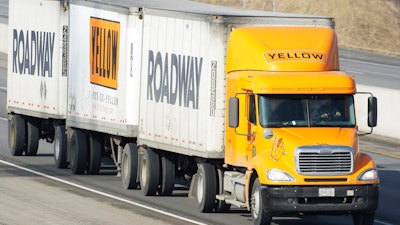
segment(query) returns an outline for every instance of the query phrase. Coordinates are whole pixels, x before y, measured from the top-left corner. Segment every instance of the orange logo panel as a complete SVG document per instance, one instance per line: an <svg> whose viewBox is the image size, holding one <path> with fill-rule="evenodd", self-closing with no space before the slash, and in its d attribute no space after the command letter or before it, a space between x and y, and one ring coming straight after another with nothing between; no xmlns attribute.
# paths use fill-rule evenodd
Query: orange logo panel
<svg viewBox="0 0 400 225"><path fill-rule="evenodd" d="M119 22L107 20L91 17L90 20L90 82L99 85L110 88L117 89L118 68L119 60L120 36L120 26Z"/></svg>
<svg viewBox="0 0 400 225"><path fill-rule="evenodd" d="M287 61L291 61L312 62L317 62L325 64L327 62L327 58L326 53L322 52L308 51L270 51L264 53L264 56L268 63Z"/></svg>

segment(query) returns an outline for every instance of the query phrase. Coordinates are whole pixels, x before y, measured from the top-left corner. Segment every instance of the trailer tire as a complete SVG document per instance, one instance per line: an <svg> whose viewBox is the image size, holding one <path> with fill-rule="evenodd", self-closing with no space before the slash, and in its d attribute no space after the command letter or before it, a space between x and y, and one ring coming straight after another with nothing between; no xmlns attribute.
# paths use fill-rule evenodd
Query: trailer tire
<svg viewBox="0 0 400 225"><path fill-rule="evenodd" d="M140 177L140 183L142 191L145 196L154 196L156 193L158 189L159 181L159 176L160 168L159 157L157 153L152 149L150 148L146 148L148 149L144 149L143 156L141 160L140 167L141 176Z"/></svg>
<svg viewBox="0 0 400 225"><path fill-rule="evenodd" d="M121 165L121 172L122 184L125 189L134 189L138 188L139 183L138 180L138 168L139 164L138 155L138 150L137 146L133 143L127 143L124 147L122 154Z"/></svg>
<svg viewBox="0 0 400 225"><path fill-rule="evenodd" d="M26 124L26 144L25 155L30 156L36 156L37 154L39 142L39 137L40 127L39 129L40 124L39 121L36 120L32 118L31 119L27 119Z"/></svg>
<svg viewBox="0 0 400 225"><path fill-rule="evenodd" d="M198 166L198 172L197 170L198 177L196 197L198 206L201 212L212 212L214 208L216 203L217 183L216 172L215 168L212 164L208 163L200 163Z"/></svg>
<svg viewBox="0 0 400 225"><path fill-rule="evenodd" d="M73 129L72 132L71 138L68 144L68 146L70 154L70 163L71 169L73 174L82 174L85 172L87 161L87 146L86 135L82 131L77 129Z"/></svg>
<svg viewBox="0 0 400 225"><path fill-rule="evenodd" d="M256 178L253 184L251 194L251 214L255 225L270 225L272 221L272 216L270 213L263 210L263 205L261 193L261 185L259 179L260 178Z"/></svg>
<svg viewBox="0 0 400 225"><path fill-rule="evenodd" d="M20 156L22 155L24 151L26 146L25 139L25 120L19 115L13 114L10 119L8 125L8 143L10 151L13 156Z"/></svg>
<svg viewBox="0 0 400 225"><path fill-rule="evenodd" d="M103 140L101 134L94 132L90 132L88 139L89 143L89 147L87 164L86 169L88 174L96 174L99 172L101 164L103 147Z"/></svg>
<svg viewBox="0 0 400 225"><path fill-rule="evenodd" d="M62 125L60 126L56 126L55 130L54 141L54 157L55 163L57 168L67 168L68 164L67 159L67 138L65 132L65 127L66 126Z"/></svg>
<svg viewBox="0 0 400 225"><path fill-rule="evenodd" d="M160 185L158 189L158 191L159 195L164 196L170 196L172 193L174 189L175 179L175 164L174 155L170 153L164 152L161 155L161 170Z"/></svg>
<svg viewBox="0 0 400 225"><path fill-rule="evenodd" d="M353 224L356 225L372 225L374 224L374 220L375 214L374 212L354 212L352 213L353 219Z"/></svg>

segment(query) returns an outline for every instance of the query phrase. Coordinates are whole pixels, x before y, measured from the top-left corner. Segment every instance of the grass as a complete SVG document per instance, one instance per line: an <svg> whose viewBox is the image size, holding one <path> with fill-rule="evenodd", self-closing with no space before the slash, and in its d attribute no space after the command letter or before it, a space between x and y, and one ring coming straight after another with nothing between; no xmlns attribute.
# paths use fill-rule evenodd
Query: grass
<svg viewBox="0 0 400 225"><path fill-rule="evenodd" d="M275 1L275 11L297 13L335 17L339 46L371 51L384 54L400 56L400 0L306 0L195 0L195 1L241 8L245 5L247 9L252 9L273 11L273 1Z"/></svg>

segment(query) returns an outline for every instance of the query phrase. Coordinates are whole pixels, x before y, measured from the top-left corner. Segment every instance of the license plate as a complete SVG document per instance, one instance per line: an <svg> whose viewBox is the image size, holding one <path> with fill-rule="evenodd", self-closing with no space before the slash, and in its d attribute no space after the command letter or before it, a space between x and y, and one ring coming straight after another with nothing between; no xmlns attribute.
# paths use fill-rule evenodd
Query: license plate
<svg viewBox="0 0 400 225"><path fill-rule="evenodd" d="M335 189L333 188L319 188L319 197L334 197L335 195Z"/></svg>

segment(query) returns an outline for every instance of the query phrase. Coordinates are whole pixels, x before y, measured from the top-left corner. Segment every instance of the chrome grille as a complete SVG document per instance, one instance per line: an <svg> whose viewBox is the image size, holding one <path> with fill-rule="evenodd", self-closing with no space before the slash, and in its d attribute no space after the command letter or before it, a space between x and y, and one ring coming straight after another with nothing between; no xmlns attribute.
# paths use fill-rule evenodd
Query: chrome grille
<svg viewBox="0 0 400 225"><path fill-rule="evenodd" d="M345 146L327 146L303 146L296 149L296 166L298 173L306 175L339 175L348 174L353 172L353 157L354 151L351 147Z"/></svg>

